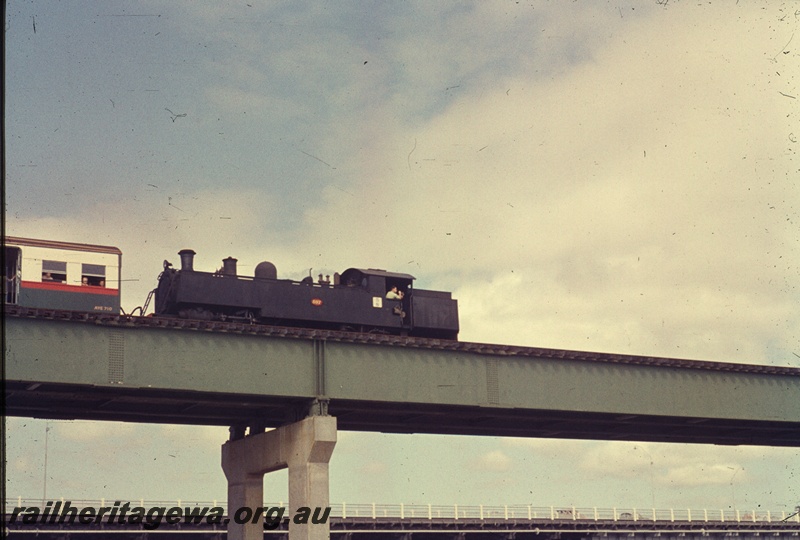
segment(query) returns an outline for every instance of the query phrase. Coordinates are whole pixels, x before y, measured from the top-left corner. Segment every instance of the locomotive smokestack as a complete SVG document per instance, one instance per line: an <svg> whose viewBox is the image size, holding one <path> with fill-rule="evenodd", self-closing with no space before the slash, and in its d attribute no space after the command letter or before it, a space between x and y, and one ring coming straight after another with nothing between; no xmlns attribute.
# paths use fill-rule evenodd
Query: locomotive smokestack
<svg viewBox="0 0 800 540"><path fill-rule="evenodd" d="M181 270L186 271L193 271L193 258L196 253L190 249L185 249L178 252L181 259Z"/></svg>
<svg viewBox="0 0 800 540"><path fill-rule="evenodd" d="M237 259L231 257L222 260L223 264L223 274L230 276L237 276Z"/></svg>

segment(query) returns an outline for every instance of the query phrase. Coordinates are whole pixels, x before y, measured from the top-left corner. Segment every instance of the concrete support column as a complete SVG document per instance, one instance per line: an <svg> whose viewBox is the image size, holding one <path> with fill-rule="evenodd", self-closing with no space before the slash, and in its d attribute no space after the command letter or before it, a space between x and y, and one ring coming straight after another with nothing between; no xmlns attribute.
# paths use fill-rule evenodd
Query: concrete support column
<svg viewBox="0 0 800 540"><path fill-rule="evenodd" d="M228 479L228 516L229 520L228 529L228 537L243 540L263 540L263 527L260 522L255 526L249 528L242 525L237 525L233 522L234 514L239 508L245 507L253 509L263 506L263 474L235 474L233 479L225 472ZM235 534L231 536L232 526L244 528L240 537Z"/></svg>
<svg viewBox="0 0 800 540"><path fill-rule="evenodd" d="M311 416L301 421L270 431L227 442L222 447L222 466L228 481L228 540L263 540L264 532L262 519L240 525L233 521L234 514L240 507L247 507L254 511L263 505L263 474L289 467L289 513L284 516L290 519L289 540L320 540L329 538L330 522L318 523L295 524L292 519L301 507L310 508L313 517L314 509L321 508L319 518L329 504L329 487L328 464L336 442L336 418L329 416Z"/></svg>

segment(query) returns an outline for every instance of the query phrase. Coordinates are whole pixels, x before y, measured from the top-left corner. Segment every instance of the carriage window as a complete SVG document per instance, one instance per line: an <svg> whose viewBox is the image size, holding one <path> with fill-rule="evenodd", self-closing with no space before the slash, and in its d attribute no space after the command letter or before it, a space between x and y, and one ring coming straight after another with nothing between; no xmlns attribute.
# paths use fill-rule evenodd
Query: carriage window
<svg viewBox="0 0 800 540"><path fill-rule="evenodd" d="M66 282L66 262L57 261L43 260L42 263L42 282L52 282L61 283Z"/></svg>
<svg viewBox="0 0 800 540"><path fill-rule="evenodd" d="M81 278L82 285L105 287L105 266L101 265L86 264L82 264L82 280Z"/></svg>

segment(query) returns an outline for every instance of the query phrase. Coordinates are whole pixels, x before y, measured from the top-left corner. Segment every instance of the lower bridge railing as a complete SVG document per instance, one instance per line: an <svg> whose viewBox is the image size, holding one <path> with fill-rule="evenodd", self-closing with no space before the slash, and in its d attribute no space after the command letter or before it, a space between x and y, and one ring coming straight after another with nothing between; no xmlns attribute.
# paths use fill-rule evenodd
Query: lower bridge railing
<svg viewBox="0 0 800 540"><path fill-rule="evenodd" d="M777 511L725 509L661 509L578 507L518 505L479 505L475 506L400 504L351 504L341 503L332 507L332 515L341 518L354 517L412 519L515 519L563 521L563 520L584 521L634 521L733 522L768 522L792 521L800 523L800 516L797 512Z"/></svg>

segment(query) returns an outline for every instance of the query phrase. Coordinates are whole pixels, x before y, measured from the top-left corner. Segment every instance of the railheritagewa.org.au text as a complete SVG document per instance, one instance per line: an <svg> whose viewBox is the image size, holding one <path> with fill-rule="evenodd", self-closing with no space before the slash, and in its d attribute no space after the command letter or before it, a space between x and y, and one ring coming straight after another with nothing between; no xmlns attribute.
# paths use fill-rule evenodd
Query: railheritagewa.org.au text
<svg viewBox="0 0 800 540"><path fill-rule="evenodd" d="M299 524L322 524L327 522L330 514L330 507L300 507L292 516L286 515L285 507L241 507L232 512L231 516L226 516L224 508L217 506L210 507L192 506L155 506L151 507L135 506L129 502L116 501L112 506L73 506L71 501L49 501L43 506L15 507L9 517L9 524L35 525L78 524L86 525L97 524L140 525L147 530L156 529L164 523L170 525L227 525L231 520L235 523L240 524L263 522L265 529L277 529L284 520Z"/></svg>

